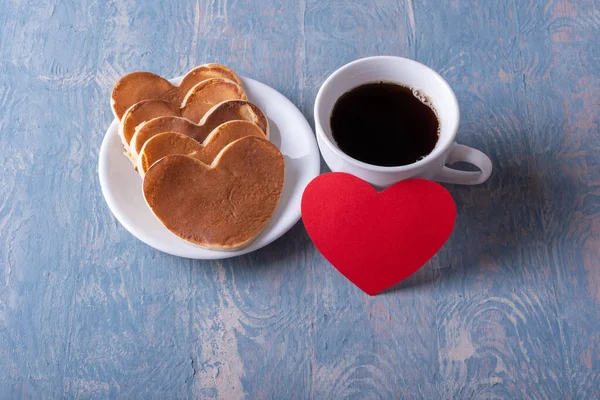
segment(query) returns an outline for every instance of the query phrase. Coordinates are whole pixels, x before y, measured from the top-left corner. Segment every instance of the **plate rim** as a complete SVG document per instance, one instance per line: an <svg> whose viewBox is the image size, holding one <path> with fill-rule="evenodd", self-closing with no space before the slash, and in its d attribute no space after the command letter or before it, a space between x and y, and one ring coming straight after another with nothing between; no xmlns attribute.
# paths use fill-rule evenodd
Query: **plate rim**
<svg viewBox="0 0 600 400"><path fill-rule="evenodd" d="M282 228L280 233L274 235L271 239L257 247L254 240L247 246L241 249L233 251L220 251L207 249L197 246L199 252L208 252L209 256L200 254L196 255L188 254L182 254L165 246L149 244L144 235L136 235L128 224L123 222L125 215L117 206L108 190L108 176L105 172L109 168L106 164L109 152L109 145L111 129L119 123L115 117L109 125L103 137L98 156L98 171L100 187L104 200L115 219L134 237L149 247L173 256L190 259L205 260L214 260L231 258L251 253L269 245L287 233L301 218L301 210L299 206L296 211L296 215L288 220L289 222ZM261 85L271 90L275 95L285 99L290 107L292 113L296 114L305 124L305 129L312 134L307 136L307 147L309 147L308 155L314 155L308 162L309 166L306 170L306 174L314 178L319 175L321 166L320 155L314 131L307 119L294 103L274 88L260 81L244 76L240 76L242 82ZM168 80L174 84L179 83L184 76L180 76ZM173 234L179 240L194 247L192 243L187 242ZM305 186L294 189L293 194L300 190L304 190ZM265 231L264 229L256 238L257 241ZM277 221L272 229L283 222Z"/></svg>

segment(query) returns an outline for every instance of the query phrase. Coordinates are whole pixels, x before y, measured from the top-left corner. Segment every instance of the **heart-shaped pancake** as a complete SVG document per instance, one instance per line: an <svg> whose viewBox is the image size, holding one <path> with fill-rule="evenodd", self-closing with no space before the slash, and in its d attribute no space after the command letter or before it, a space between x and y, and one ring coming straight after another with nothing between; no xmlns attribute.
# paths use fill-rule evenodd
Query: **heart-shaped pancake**
<svg viewBox="0 0 600 400"><path fill-rule="evenodd" d="M247 100L246 93L241 85L228 79L222 78L213 78L201 82L194 86L186 95L181 104L181 116L194 121L200 121L209 110L215 105L227 100Z"/></svg>
<svg viewBox="0 0 600 400"><path fill-rule="evenodd" d="M181 114L179 106L163 100L143 100L130 107L125 113L119 125L119 135L125 149L129 154L130 150L130 142L135 133L135 128L146 121L157 116L177 116Z"/></svg>
<svg viewBox="0 0 600 400"><path fill-rule="evenodd" d="M205 80L213 78L225 78L235 82L241 85L241 81L237 75L230 69L220 64L205 64L195 68L186 74L179 85L175 86L165 79L155 74L148 72L136 72L125 75L116 83L113 89L111 99L111 105L114 114L117 119L121 120L126 110L133 105L143 100L156 99L168 101L180 105L188 92L197 84Z"/></svg>
<svg viewBox="0 0 600 400"><path fill-rule="evenodd" d="M236 250L249 244L265 227L275 210L284 187L284 159L277 147L265 139L249 136L235 141L224 148L209 166L194 158L184 155L169 155L156 162L146 173L143 184L144 196L149 207L166 228L182 239L205 248L221 250Z"/></svg>
<svg viewBox="0 0 600 400"><path fill-rule="evenodd" d="M136 103L128 109L123 116L119 132L124 146L128 150L131 139L135 132L135 128L141 123L160 116L181 116L189 119L193 121L200 121L207 111L215 105L226 100L233 100L237 99L246 100L246 95L242 87L236 83L230 80L222 78L213 78L201 82L194 86L185 98L180 107L172 102L161 100L146 100Z"/></svg>
<svg viewBox="0 0 600 400"><path fill-rule="evenodd" d="M220 151L226 146L236 140L248 136L252 136L265 138L264 132L257 126L253 122L236 120L227 122L220 125L214 130L210 134L202 144L188 136L174 132L165 132L154 136L147 141L142 148L137 160L137 169L142 179L147 171L155 162L168 155L175 154L183 154L197 159L206 164L211 164Z"/></svg>
<svg viewBox="0 0 600 400"><path fill-rule="evenodd" d="M252 122L258 126L264 133L267 138L269 138L268 120L262 111L255 104L242 100L230 100L218 104L209 110L198 124L181 117L171 116L158 117L147 121L137 126L135 133L131 139L129 146L130 158L136 162L139 154L146 141L158 134L166 132L176 132L190 137L199 142L203 142L214 129L225 122L237 120L243 120Z"/></svg>

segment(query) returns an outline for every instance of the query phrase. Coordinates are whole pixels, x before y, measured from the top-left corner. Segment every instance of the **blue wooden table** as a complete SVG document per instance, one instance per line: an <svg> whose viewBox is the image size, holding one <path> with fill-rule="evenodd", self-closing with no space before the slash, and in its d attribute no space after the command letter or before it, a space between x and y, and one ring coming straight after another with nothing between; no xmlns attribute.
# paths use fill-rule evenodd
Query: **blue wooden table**
<svg viewBox="0 0 600 400"><path fill-rule="evenodd" d="M596 0L376 1L270 0L126 1L84 0L0 0L0 398L49 398L394 399L600 399L600 5ZM124 73L145 69L172 78L203 62L220 62L278 89L300 108L312 124L315 94L326 77L338 67L357 58L381 53L413 58L438 70L455 89L463 115L458 140L490 154L496 169L488 183L474 187L448 186L457 203L458 217L454 233L439 253L417 274L383 295L369 298L342 277L316 251L300 222L280 240L253 254L223 261L191 261L160 253L132 237L111 214L101 195L97 173L98 151L112 117L108 99L113 85Z"/></svg>

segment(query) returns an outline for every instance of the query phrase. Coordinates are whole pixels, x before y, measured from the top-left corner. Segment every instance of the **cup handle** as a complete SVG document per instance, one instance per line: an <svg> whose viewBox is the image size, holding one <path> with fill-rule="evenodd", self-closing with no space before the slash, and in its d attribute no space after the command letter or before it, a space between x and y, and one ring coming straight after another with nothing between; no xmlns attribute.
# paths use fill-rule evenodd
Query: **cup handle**
<svg viewBox="0 0 600 400"><path fill-rule="evenodd" d="M490 158L479 150L466 146L455 143L447 160L446 164L452 164L456 162L467 162L477 167L481 171L463 171L457 170L444 166L440 173L433 179L436 181L446 183L473 185L484 183L490 176L493 168Z"/></svg>

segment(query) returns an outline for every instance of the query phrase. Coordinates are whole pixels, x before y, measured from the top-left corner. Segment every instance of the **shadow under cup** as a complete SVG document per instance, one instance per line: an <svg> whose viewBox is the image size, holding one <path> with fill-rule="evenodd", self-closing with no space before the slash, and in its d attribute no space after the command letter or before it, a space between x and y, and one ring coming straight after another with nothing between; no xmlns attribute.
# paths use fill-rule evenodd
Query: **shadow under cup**
<svg viewBox="0 0 600 400"><path fill-rule="evenodd" d="M455 144L454 140L458 129L460 119L458 102L452 89L442 77L430 68L415 61L399 57L387 56L380 56L361 59L350 63L335 71L322 85L317 95L314 112L317 141L324 159L331 170L335 172L345 172L355 175L380 188L386 187L396 182L413 177L418 177L445 182L469 184L481 183L486 180L491 172L491 163L485 155L477 150ZM340 96L361 84L386 81L419 90L429 98L437 114L440 125L440 135L434 150L422 159L414 163L402 166L386 167L368 164L350 157L339 148L332 136L330 125L330 118L334 105ZM475 164L482 171L474 172L455 171L443 166L448 162L465 161ZM463 147L479 154L475 157L465 157L466 151ZM461 149L458 159L452 155L457 147ZM481 156L488 160L489 167ZM364 140L369 140L367 132ZM474 163L475 158L481 162Z"/></svg>

